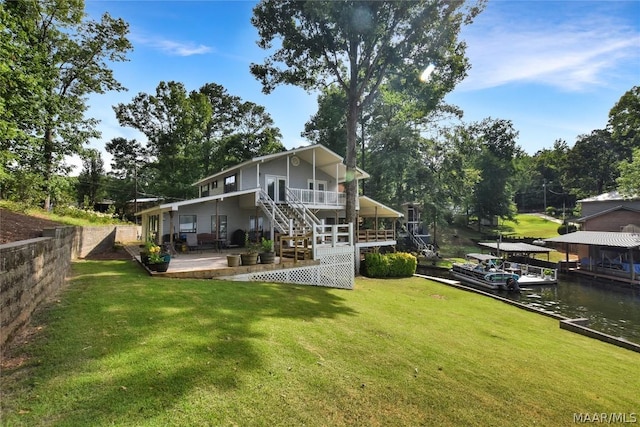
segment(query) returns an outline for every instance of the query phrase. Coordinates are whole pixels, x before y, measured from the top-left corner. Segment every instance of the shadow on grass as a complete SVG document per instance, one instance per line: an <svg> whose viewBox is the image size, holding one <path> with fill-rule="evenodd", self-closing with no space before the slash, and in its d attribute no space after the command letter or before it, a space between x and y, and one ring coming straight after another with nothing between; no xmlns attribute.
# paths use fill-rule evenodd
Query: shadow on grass
<svg viewBox="0 0 640 427"><path fill-rule="evenodd" d="M278 331L272 331L273 322L282 319L309 321L315 318L332 318L355 315L339 295L340 291L314 287L260 283L159 279L140 274L140 267L131 262L86 261L73 264L74 276L60 303L43 314L42 320L47 326L47 336L35 341L29 350L38 361L25 385L12 384L15 394L10 396L9 408L23 412L19 420L48 418L65 425L124 423L147 419L170 409L188 395L199 390L223 395L243 385L244 373L260 371L268 358L277 355Z"/></svg>

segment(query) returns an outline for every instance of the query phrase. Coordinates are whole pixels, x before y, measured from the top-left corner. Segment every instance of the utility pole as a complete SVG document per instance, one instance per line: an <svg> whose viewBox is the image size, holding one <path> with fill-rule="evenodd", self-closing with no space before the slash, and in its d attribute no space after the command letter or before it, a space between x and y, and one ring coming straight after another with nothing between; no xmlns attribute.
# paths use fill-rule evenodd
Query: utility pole
<svg viewBox="0 0 640 427"><path fill-rule="evenodd" d="M546 179L544 179L543 182L543 190L544 208L544 214L546 214L547 208L546 191Z"/></svg>

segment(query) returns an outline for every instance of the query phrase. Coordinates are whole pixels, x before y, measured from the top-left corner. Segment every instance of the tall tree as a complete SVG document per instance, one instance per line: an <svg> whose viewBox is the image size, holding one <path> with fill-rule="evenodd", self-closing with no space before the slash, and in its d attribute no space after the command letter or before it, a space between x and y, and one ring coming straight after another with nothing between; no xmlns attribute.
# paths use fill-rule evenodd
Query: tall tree
<svg viewBox="0 0 640 427"><path fill-rule="evenodd" d="M24 35L29 52L30 73L39 75L37 97L32 99L38 111L37 119L20 125L32 139L21 155L21 160L32 168L39 166L45 186L45 208L49 207L52 190L51 184L53 175L63 169L64 156L80 153L83 145L89 138L98 136L95 126L98 121L84 116L87 108L87 94L124 89L114 76L106 62L124 61L131 45L127 38L128 26L123 20L113 18L105 12L100 21L86 19L84 12L84 2L80 0L40 0L36 1L16 1L2 3L8 16L17 24L14 30L17 35Z"/></svg>
<svg viewBox="0 0 640 427"><path fill-rule="evenodd" d="M346 118L347 102L345 92L338 88L332 86L323 89L318 97L318 110L305 125L305 129L301 135L315 144L321 144L335 152L343 156L345 155L346 143Z"/></svg>
<svg viewBox="0 0 640 427"><path fill-rule="evenodd" d="M357 126L361 111L374 99L381 84L391 76L404 76L404 86L432 99L442 99L465 76L468 63L464 55L465 45L457 40L460 27L474 18L484 6L484 1L468 6L463 0L411 1L331 1L263 0L255 7L252 22L259 32L259 46L266 50L274 50L274 41L280 40L280 44L262 65L252 63L251 72L263 85L263 92L270 93L279 84L294 84L308 90L318 89L334 83L346 94L347 104L346 136L347 140L345 161L348 176L356 176ZM349 222L356 222L357 185L354 179L346 179L347 199L346 215ZM429 85L419 81L423 71L431 63L437 67Z"/></svg>
<svg viewBox="0 0 640 427"><path fill-rule="evenodd" d="M116 202L116 207L119 212L127 213L127 204L129 200L134 200L134 207L133 211L137 213L137 201L140 196L139 190L145 188L151 180L146 177L149 170L149 160L147 151L138 140L130 140L121 137L117 137L108 142L105 146L106 151L113 156L109 177L112 182L117 182L116 186L112 187L109 193L111 198Z"/></svg>
<svg viewBox="0 0 640 427"><path fill-rule="evenodd" d="M193 197L196 191L191 184L201 177L203 171L201 163L196 155L199 151L212 115L212 108L206 96L197 92L188 93L182 83L172 81L158 83L155 96L140 92L129 104L119 104L113 108L119 123L124 126L129 126L139 130L147 136L149 155L156 157L152 167L157 170L157 178L153 183L152 191L167 197L182 199Z"/></svg>
<svg viewBox="0 0 640 427"><path fill-rule="evenodd" d="M229 95L222 86L211 83L189 93L181 82L159 82L155 95L140 93L128 104L119 104L113 108L121 125L137 128L148 137L147 148L152 158L149 167L154 169L154 179L149 188L157 195L181 199L195 196L197 191L192 184L204 176L249 159L254 156L273 153L285 149L280 142L280 132L262 106L249 102L244 102L238 97Z"/></svg>
<svg viewBox="0 0 640 427"><path fill-rule="evenodd" d="M625 93L610 111L608 124L611 134L612 139L623 148L622 159L630 160L633 149L640 148L640 86L635 86Z"/></svg>
<svg viewBox="0 0 640 427"><path fill-rule="evenodd" d="M513 159L516 152L515 142L518 132L514 129L511 121L489 118L470 126L471 132L477 142L478 150L475 156L475 168L481 172L481 178L476 185L474 193L473 208L480 224L483 219L490 219L495 216L506 218L511 218L514 213L514 208L512 203L513 193L510 182L514 170Z"/></svg>
<svg viewBox="0 0 640 427"><path fill-rule="evenodd" d="M627 197L638 197L640 194L640 148L633 149L632 161L624 161L619 164L620 175L617 180L618 189L621 194Z"/></svg>
<svg viewBox="0 0 640 427"><path fill-rule="evenodd" d="M89 209L93 209L97 202L101 201L105 197L106 193L104 186L104 177L105 173L103 160L99 151L95 149L88 149L84 151L82 156L83 168L79 175L76 188L78 201L79 205Z"/></svg>
<svg viewBox="0 0 640 427"><path fill-rule="evenodd" d="M612 139L609 131L605 129L593 130L590 134L580 135L571 150L567 160L565 172L568 186L573 194L580 198L592 196L616 189L616 179L619 175L618 167L623 151L618 143Z"/></svg>

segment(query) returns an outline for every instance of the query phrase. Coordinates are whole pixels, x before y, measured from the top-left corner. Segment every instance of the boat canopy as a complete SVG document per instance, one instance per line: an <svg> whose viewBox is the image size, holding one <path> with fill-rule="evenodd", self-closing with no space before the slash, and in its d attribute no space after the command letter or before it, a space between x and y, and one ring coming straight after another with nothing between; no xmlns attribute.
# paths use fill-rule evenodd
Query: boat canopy
<svg viewBox="0 0 640 427"><path fill-rule="evenodd" d="M494 242L481 242L477 245L507 253L549 253L555 251L554 249L532 245L524 243Z"/></svg>
<svg viewBox="0 0 640 427"><path fill-rule="evenodd" d="M500 260L502 259L493 255L488 254L476 253L468 253L467 255L466 253L466 258L471 259L475 259L479 261Z"/></svg>

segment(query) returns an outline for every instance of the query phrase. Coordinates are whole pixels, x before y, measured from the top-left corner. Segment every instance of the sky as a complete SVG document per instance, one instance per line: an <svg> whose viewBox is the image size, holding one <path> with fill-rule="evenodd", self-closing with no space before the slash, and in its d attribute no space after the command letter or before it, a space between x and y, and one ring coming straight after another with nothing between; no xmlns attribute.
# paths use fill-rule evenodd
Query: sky
<svg viewBox="0 0 640 427"><path fill-rule="evenodd" d="M471 67L466 78L444 100L464 110L463 122L468 123L488 118L511 120L519 135L517 145L531 155L542 149L551 148L557 139L565 140L571 148L578 136L606 127L609 111L626 91L640 84L640 0L620 1L489 0L485 9L471 25L463 27L459 38L466 42ZM285 147L292 148L308 144L300 135L306 122L317 112L317 96L294 86L280 86L269 95L262 94L262 85L249 73L250 63L263 63L268 53L257 47L258 33L250 22L255 1L86 0L86 12L95 19L105 12L124 19L130 26L129 38L134 47L126 62L112 64L115 76L129 91L90 95L87 115L100 120L101 139L91 141L90 146L101 150L107 171L112 157L104 151L105 144L113 138L120 137L146 142L146 137L134 129L120 127L111 106L121 103L129 103L140 92L153 94L161 80L182 82L189 91L198 89L206 83L216 83L224 86L229 94L264 106L282 133Z"/></svg>

